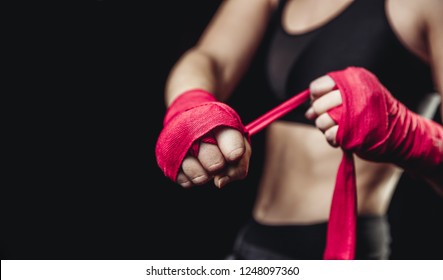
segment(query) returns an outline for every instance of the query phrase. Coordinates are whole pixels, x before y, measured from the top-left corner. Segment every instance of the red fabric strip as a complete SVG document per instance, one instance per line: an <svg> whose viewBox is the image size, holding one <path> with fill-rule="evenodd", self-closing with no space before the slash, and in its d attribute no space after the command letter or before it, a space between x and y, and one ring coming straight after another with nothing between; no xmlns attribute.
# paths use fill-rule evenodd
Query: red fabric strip
<svg viewBox="0 0 443 280"><path fill-rule="evenodd" d="M327 232L327 244L324 255L324 259L354 259L356 242L356 226L357 208L355 171L353 157L352 153L345 151L337 174L336 183L332 200L331 208ZM268 125L304 103L309 99L309 90L306 89L263 115L245 126L247 133L251 136L257 133Z"/></svg>
<svg viewBox="0 0 443 280"><path fill-rule="evenodd" d="M353 153L345 151L337 173L335 186L331 206L328 224L326 242L326 247L323 258L327 259L350 260L355 258L356 236L357 203L356 180Z"/></svg>
<svg viewBox="0 0 443 280"><path fill-rule="evenodd" d="M156 153L157 163L165 175L175 182L182 163L191 148L191 154L198 154L198 143L202 138L215 144L215 139L209 140L213 136L209 132L216 128L221 126L230 127L241 131L245 130L240 118L232 108L225 104L217 101L213 95L203 90L197 89L182 94L174 100L168 109L164 121L164 127L160 134L156 144ZM197 145L192 144L197 143Z"/></svg>
<svg viewBox="0 0 443 280"><path fill-rule="evenodd" d="M305 102L309 99L309 94L310 94L308 89L307 89L296 95L269 111L247 125L245 127L247 133L251 136L257 133L274 121L278 119Z"/></svg>

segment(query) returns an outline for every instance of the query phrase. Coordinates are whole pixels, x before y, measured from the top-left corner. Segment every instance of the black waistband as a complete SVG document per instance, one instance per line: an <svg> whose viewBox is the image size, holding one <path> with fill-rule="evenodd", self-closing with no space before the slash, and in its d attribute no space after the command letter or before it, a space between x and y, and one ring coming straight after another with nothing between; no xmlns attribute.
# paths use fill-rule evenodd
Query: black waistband
<svg viewBox="0 0 443 280"><path fill-rule="evenodd" d="M235 246L235 251L239 258L250 259L322 259L326 241L327 222L305 225L265 225L251 219L243 228L239 234ZM356 259L387 259L389 255L390 234L388 222L386 216L360 216L357 221L357 244Z"/></svg>

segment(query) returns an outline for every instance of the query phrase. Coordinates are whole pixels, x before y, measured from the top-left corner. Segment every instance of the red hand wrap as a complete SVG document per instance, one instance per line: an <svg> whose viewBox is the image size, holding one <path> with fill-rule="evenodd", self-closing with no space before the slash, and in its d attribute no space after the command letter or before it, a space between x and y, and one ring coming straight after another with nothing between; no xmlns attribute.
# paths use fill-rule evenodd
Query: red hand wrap
<svg viewBox="0 0 443 280"><path fill-rule="evenodd" d="M198 154L198 142L204 137L205 142L216 143L214 137L209 133L215 128L222 126L230 127L238 130L244 133L245 129L238 114L232 108L225 104L217 101L214 96L206 91L200 89L196 89L185 92L175 99L169 107L164 118L164 126L159 136L156 146L156 151L157 163L167 177L175 181L181 165L189 150L194 156Z"/></svg>
<svg viewBox="0 0 443 280"><path fill-rule="evenodd" d="M373 74L362 68L351 67L341 71L327 73L335 82L342 95L343 104L329 111L330 115L339 126L336 138L337 142L345 152L338 171L329 220L326 249L324 255L324 259L354 259L356 236L355 230L356 224L356 191L355 174L352 153L369 160L384 162L391 162L416 171L428 171L442 166L443 156L443 127L410 111L390 94L381 84Z"/></svg>
<svg viewBox="0 0 443 280"><path fill-rule="evenodd" d="M330 111L329 114L339 126L337 134L337 141L344 150L353 152L363 158L374 161L394 163L411 170L429 171L440 165L443 161L443 127L431 120L426 119L407 109L404 105L394 98L372 73L362 68L351 67L341 71L333 72L328 74L336 83L341 93L343 101L342 106Z"/></svg>

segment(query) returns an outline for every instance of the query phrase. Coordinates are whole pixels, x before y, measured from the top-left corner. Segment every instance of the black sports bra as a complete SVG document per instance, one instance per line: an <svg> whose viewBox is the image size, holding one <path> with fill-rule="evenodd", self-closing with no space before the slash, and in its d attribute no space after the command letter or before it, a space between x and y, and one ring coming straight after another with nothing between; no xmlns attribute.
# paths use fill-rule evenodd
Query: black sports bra
<svg viewBox="0 0 443 280"><path fill-rule="evenodd" d="M343 69L349 66L358 66L363 67L373 72L390 92L410 109L417 112L419 104L425 99L428 94L436 91L434 86L430 67L402 45L389 24L385 11L385 0L355 0L343 11L337 16L320 27L302 34L290 35L283 28L281 23L282 12L287 0L282 0L271 21L271 25L265 38L265 73L269 89L273 94L273 98L276 104L281 102L308 87L311 81L331 71ZM314 124L305 118L304 114L310 104L307 102L281 119L309 124Z"/></svg>

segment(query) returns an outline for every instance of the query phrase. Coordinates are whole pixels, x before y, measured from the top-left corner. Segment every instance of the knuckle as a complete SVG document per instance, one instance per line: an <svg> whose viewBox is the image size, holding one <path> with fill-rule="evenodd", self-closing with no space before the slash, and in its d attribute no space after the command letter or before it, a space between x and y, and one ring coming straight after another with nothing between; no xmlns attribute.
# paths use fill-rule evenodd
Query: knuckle
<svg viewBox="0 0 443 280"><path fill-rule="evenodd" d="M188 156L189 157L186 157L182 164L182 168L184 175L192 181L192 183L197 184L201 184L207 181L208 177L205 171L202 166L196 158Z"/></svg>
<svg viewBox="0 0 443 280"><path fill-rule="evenodd" d="M337 145L336 140L336 135L338 127L339 126L334 126L325 131L324 135L325 135L327 141L333 144L330 145Z"/></svg>
<svg viewBox="0 0 443 280"><path fill-rule="evenodd" d="M191 156L186 156L183 161L182 164L183 167L192 165L192 164L195 159L195 157Z"/></svg>
<svg viewBox="0 0 443 280"><path fill-rule="evenodd" d="M228 160L231 161L237 160L239 158L245 153L245 147L243 146L239 146L241 147L235 147L228 152L227 155L226 154Z"/></svg>
<svg viewBox="0 0 443 280"><path fill-rule="evenodd" d="M334 89L336 90L332 90L331 93L335 96L341 96L340 90L338 89Z"/></svg>
<svg viewBox="0 0 443 280"><path fill-rule="evenodd" d="M181 184L184 183L189 182L189 180L183 175L178 175L177 178L177 183Z"/></svg>
<svg viewBox="0 0 443 280"><path fill-rule="evenodd" d="M324 123L322 118L321 117L317 117L319 118L316 118L315 123L316 127L322 130L324 129Z"/></svg>
<svg viewBox="0 0 443 280"><path fill-rule="evenodd" d="M317 84L318 82L316 81L319 79L317 79L313 81L309 84L309 87L312 94L314 94L316 90Z"/></svg>
<svg viewBox="0 0 443 280"><path fill-rule="evenodd" d="M313 87L320 85L321 85L322 82L326 76L321 76L319 77L318 77L311 82L310 85L311 86L315 86Z"/></svg>
<svg viewBox="0 0 443 280"><path fill-rule="evenodd" d="M181 186L187 188L185 187L189 187L192 186L192 182L181 172L180 172L177 177L177 183L181 185Z"/></svg>
<svg viewBox="0 0 443 280"><path fill-rule="evenodd" d="M187 182L179 183L183 188L188 188L193 186L192 182L188 181Z"/></svg>
<svg viewBox="0 0 443 280"><path fill-rule="evenodd" d="M318 115L321 110L321 100L317 100L313 102L311 106L313 108L314 112L314 113Z"/></svg>
<svg viewBox="0 0 443 280"><path fill-rule="evenodd" d="M208 145L202 146L201 152L199 154L198 158L200 162L206 170L210 172L214 172L223 168L225 163L224 160L223 156L217 146L213 145Z"/></svg>
<svg viewBox="0 0 443 280"><path fill-rule="evenodd" d="M205 174L200 174L196 176L191 179L192 182L196 185L201 185L207 183L209 179L207 175Z"/></svg>
<svg viewBox="0 0 443 280"><path fill-rule="evenodd" d="M225 165L225 162L221 159L218 160L213 162L207 163L205 167L207 171L212 173L223 169Z"/></svg>
<svg viewBox="0 0 443 280"><path fill-rule="evenodd" d="M339 90L335 90L331 92L331 96L334 100L337 105L342 103L342 101L341 92Z"/></svg>
<svg viewBox="0 0 443 280"><path fill-rule="evenodd" d="M244 168L240 168L236 167L238 168L232 169L228 172L228 176L233 180L237 180L244 179L246 177L247 173L245 169Z"/></svg>
<svg viewBox="0 0 443 280"><path fill-rule="evenodd" d="M316 79L310 83L310 89L312 92L312 93L314 96L330 90L335 87L335 83L332 78L327 75L325 75Z"/></svg>

